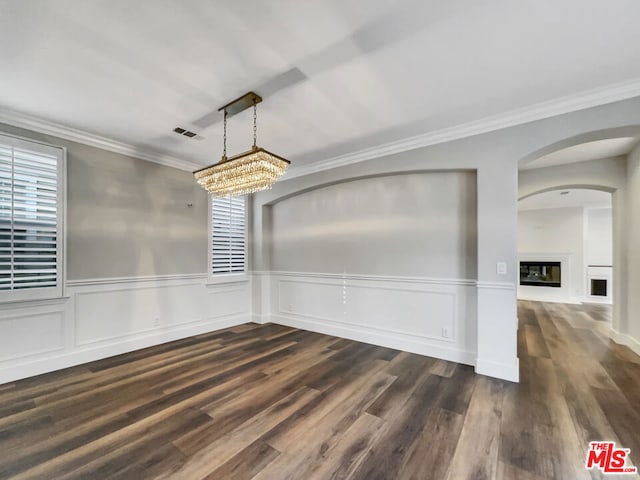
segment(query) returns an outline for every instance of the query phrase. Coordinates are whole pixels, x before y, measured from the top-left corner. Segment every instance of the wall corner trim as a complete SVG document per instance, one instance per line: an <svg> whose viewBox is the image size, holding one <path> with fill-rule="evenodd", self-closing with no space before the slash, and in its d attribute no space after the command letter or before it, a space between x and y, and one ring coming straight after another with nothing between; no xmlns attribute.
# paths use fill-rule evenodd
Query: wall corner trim
<svg viewBox="0 0 640 480"><path fill-rule="evenodd" d="M506 380L515 383L519 382L519 361L518 357L513 364L500 363L477 358L475 364L475 373Z"/></svg>
<svg viewBox="0 0 640 480"><path fill-rule="evenodd" d="M640 354L640 341L628 334L622 333L612 328L610 328L609 335L612 340L618 344L626 346L639 356Z"/></svg>
<svg viewBox="0 0 640 480"><path fill-rule="evenodd" d="M271 323L270 315L265 315L255 314L255 313L251 315L251 321L254 323L261 325Z"/></svg>

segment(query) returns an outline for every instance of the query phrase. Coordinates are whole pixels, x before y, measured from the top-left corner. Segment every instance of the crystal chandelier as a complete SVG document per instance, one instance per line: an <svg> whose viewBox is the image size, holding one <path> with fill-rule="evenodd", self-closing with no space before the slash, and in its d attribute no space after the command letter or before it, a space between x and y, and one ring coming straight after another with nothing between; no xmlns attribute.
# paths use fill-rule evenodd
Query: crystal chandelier
<svg viewBox="0 0 640 480"><path fill-rule="evenodd" d="M198 183L211 194L220 197L243 195L271 188L274 182L284 174L290 163L289 161L262 148L257 146L257 103L261 103L262 97L250 92L219 109L224 111L223 154L221 160L214 165L195 171L194 175ZM251 150L229 158L226 155L227 125L227 117L240 112L253 105L253 145Z"/></svg>

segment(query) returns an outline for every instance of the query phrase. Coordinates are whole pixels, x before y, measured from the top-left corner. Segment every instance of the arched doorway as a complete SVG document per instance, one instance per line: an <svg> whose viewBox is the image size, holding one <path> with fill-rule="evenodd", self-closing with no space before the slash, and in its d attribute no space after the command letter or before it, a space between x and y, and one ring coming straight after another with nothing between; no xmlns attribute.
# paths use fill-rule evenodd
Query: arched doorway
<svg viewBox="0 0 640 480"><path fill-rule="evenodd" d="M563 187L548 190L521 198L518 207L518 254L520 267L518 293L519 300L561 303L585 306L581 316L583 328L596 328L607 334L612 318L611 306L613 302L613 233L612 194L608 189Z"/></svg>
<svg viewBox="0 0 640 480"><path fill-rule="evenodd" d="M524 158L519 162L518 189L519 204L538 195L577 191L603 192L611 197L611 244L612 256L609 288L613 286L611 298L613 306L611 327L617 332L625 321L626 293L626 273L623 258L626 246L624 242L625 223L624 218L627 155L632 151L640 138L640 130L634 126L586 133L576 137L566 139L541 149ZM588 264L584 264L585 269L581 279L582 286L578 288L585 294L574 293L572 303L593 299L589 295L591 289ZM593 280L598 280L597 275L592 274ZM565 301L569 298L564 296Z"/></svg>

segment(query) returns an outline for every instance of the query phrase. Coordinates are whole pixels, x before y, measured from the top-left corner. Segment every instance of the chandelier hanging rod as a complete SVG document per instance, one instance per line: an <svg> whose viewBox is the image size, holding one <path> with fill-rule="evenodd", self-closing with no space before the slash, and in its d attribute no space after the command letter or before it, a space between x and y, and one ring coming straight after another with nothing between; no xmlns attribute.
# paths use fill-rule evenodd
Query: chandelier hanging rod
<svg viewBox="0 0 640 480"><path fill-rule="evenodd" d="M225 111L228 117L237 114L262 102L262 97L253 92L249 92L219 108L218 111Z"/></svg>

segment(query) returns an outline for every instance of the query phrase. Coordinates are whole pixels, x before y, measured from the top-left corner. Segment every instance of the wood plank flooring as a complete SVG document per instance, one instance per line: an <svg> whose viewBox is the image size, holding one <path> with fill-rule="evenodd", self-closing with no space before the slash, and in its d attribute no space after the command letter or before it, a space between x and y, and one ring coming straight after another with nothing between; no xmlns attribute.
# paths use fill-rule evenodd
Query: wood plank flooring
<svg viewBox="0 0 640 480"><path fill-rule="evenodd" d="M640 466L640 357L609 340L606 331L610 308L520 302L519 351L522 383L516 385L474 374L472 367L275 325L243 325L0 386L0 479L358 479L509 479L520 480L601 478L583 467L589 440L613 440L630 449L633 462Z"/></svg>

